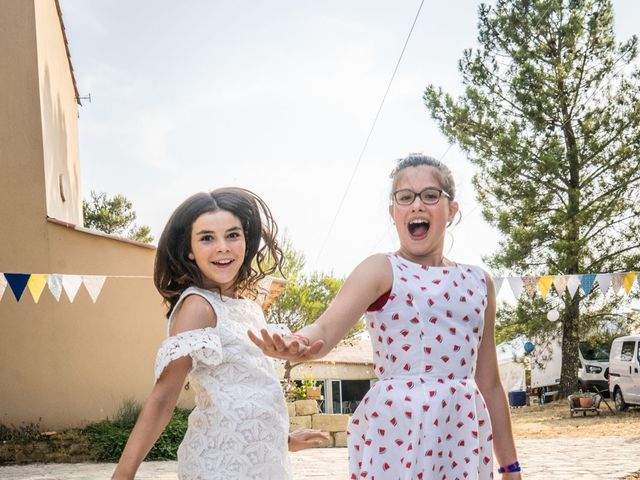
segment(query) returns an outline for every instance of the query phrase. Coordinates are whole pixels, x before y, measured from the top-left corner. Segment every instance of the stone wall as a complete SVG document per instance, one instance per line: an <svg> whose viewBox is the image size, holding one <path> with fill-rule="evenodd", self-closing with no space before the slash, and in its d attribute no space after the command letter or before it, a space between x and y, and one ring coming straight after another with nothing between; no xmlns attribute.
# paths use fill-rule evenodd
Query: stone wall
<svg viewBox="0 0 640 480"><path fill-rule="evenodd" d="M334 414L325 414L319 413L318 404L316 400L299 400L288 404L290 432L300 427L316 429L328 434L329 440L325 447L347 447L347 437L346 432L350 419L350 415Z"/></svg>

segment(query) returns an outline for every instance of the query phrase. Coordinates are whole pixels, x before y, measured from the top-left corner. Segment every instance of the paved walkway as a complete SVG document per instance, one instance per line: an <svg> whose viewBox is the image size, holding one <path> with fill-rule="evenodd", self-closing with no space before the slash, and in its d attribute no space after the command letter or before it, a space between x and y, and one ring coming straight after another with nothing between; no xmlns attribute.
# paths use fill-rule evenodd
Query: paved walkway
<svg viewBox="0 0 640 480"><path fill-rule="evenodd" d="M610 436L593 438L575 438L567 437L538 440L518 440L519 457L524 468L523 477L527 480L570 479L579 478L583 480L618 480L640 469L640 436ZM37 465L0 467L0 479L7 480L107 480L114 468L114 464L40 464ZM295 480L343 480L347 478L347 451L343 448L337 449L315 449L291 454ZM136 478L140 480L176 480L176 462L145 462Z"/></svg>

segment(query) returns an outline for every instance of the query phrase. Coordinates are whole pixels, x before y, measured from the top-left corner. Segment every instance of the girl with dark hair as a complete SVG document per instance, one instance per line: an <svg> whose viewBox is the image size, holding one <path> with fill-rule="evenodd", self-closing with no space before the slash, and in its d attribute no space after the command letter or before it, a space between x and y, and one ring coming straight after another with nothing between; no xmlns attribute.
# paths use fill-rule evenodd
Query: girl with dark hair
<svg viewBox="0 0 640 480"><path fill-rule="evenodd" d="M508 404L499 376L494 335L496 305L494 284L490 276L476 266L460 264L444 256L445 233L458 212L453 179L449 168L433 158L415 154L400 160L391 174L392 181L389 208L401 244L397 252L374 255L364 260L351 274L331 305L315 322L291 336L272 335L262 328L260 338L249 331L250 338L268 355L297 362L327 354L364 314L371 338L375 373L379 380L366 395L353 415L348 431L350 480L394 479L483 480L493 478L494 452L503 480L520 480L520 469L513 440Z"/></svg>
<svg viewBox="0 0 640 480"><path fill-rule="evenodd" d="M292 478L286 453L320 445L325 438L319 431L303 429L288 434L288 414L279 381L272 364L245 336L247 328L262 329L267 326L261 309L255 301L259 280L281 268L283 254L276 240L277 227L267 206L256 194L240 188L223 188L212 192L195 194L182 203L171 216L159 240L153 280L168 307L167 311L169 336L163 343L156 358L155 373L156 383L142 410L111 479L133 479L140 464L169 421L186 378L195 391L196 407L190 415L186 435L178 450L178 477L182 480L279 480Z"/></svg>

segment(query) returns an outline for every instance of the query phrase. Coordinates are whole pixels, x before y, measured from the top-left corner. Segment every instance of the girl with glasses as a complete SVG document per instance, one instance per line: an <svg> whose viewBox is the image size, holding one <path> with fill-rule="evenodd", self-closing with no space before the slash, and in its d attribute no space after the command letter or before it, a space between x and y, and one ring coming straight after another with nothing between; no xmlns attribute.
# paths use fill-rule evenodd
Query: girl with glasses
<svg viewBox="0 0 640 480"><path fill-rule="evenodd" d="M391 176L392 180L389 213L394 221L400 242L398 252L369 256L352 272L332 304L316 322L291 336L271 335L263 328L258 336L250 331L249 336L267 355L292 361L301 361L326 355L364 314L372 343L375 374L379 380L366 395L354 413L348 432L350 479L493 479L493 458L495 454L503 480L521 479L512 433L508 404L499 376L494 336L496 301L492 278L478 267L456 263L444 256L445 233L458 211L451 171L439 161L423 155L411 155L399 161Z"/></svg>

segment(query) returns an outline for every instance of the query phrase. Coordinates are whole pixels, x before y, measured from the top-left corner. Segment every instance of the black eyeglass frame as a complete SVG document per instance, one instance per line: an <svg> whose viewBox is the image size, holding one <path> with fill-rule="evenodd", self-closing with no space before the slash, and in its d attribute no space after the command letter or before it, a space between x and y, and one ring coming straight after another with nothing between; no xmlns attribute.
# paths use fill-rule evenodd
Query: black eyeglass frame
<svg viewBox="0 0 640 480"><path fill-rule="evenodd" d="M445 196L446 198L451 199L451 196L445 191L439 188L433 187L428 187L419 192L415 192L409 189L403 189L397 190L392 193L393 198L396 204L404 206L410 205L414 203L416 197L419 197L421 202L426 205L436 205L440 200L441 196ZM422 195L427 191L432 192L438 192L438 196L435 202L429 202L425 201ZM409 192L412 196L410 202L404 203L398 201L397 195L401 192Z"/></svg>

